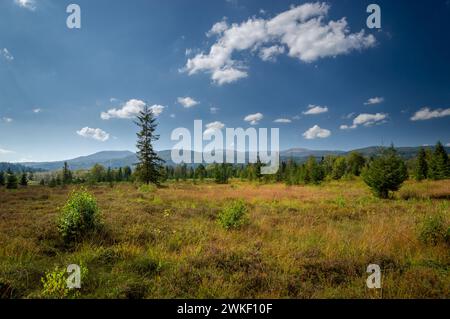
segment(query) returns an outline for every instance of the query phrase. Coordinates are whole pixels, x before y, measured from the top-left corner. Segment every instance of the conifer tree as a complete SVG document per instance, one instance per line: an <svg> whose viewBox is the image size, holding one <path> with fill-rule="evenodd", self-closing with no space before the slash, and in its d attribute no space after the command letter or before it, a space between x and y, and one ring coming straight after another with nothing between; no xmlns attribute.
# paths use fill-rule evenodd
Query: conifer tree
<svg viewBox="0 0 450 319"><path fill-rule="evenodd" d="M125 181L129 181L131 177L132 173L132 171L130 167L128 166L127 165L124 169L123 177Z"/></svg>
<svg viewBox="0 0 450 319"><path fill-rule="evenodd" d="M136 170L138 178L143 182L147 184L152 183L156 185L160 185L161 175L161 169L163 160L159 158L153 147L152 142L159 140L159 135L156 135L155 132L157 125L153 112L146 104L143 109L139 113L135 122L141 130L137 134L137 148L138 150L137 155L139 162L137 165Z"/></svg>
<svg viewBox="0 0 450 319"><path fill-rule="evenodd" d="M308 181L313 183L315 184L319 184L324 178L324 174L323 169L321 164L316 162L316 159L312 156L310 156L307 161L306 163L306 167L307 177Z"/></svg>
<svg viewBox="0 0 450 319"><path fill-rule="evenodd" d="M7 173L6 184L6 188L9 189L17 189L18 187L18 180L15 174L9 169L8 169Z"/></svg>
<svg viewBox="0 0 450 319"><path fill-rule="evenodd" d="M200 164L195 170L195 175L199 178L202 182L206 176L206 170L204 165L202 164Z"/></svg>
<svg viewBox="0 0 450 319"><path fill-rule="evenodd" d="M397 191L408 177L407 169L404 162L397 154L395 149L392 145L389 149L383 150L382 155L372 160L368 167L363 170L362 175L364 181L372 190L377 197L384 198L388 198L389 194L389 191Z"/></svg>
<svg viewBox="0 0 450 319"><path fill-rule="evenodd" d="M23 186L27 186L28 184L27 174L25 173L26 172L22 173L20 181L20 185Z"/></svg>
<svg viewBox="0 0 450 319"><path fill-rule="evenodd" d="M347 169L347 162L345 157L337 157L334 162L332 168L331 177L336 180L338 180L342 178L346 173Z"/></svg>
<svg viewBox="0 0 450 319"><path fill-rule="evenodd" d="M441 142L438 142L433 153L430 163L429 168L429 177L435 180L445 179L450 177L450 169L449 164L448 155L446 151Z"/></svg>
<svg viewBox="0 0 450 319"><path fill-rule="evenodd" d="M69 168L67 162L64 162L63 170L62 175L62 181L63 185L70 184L72 181L72 173Z"/></svg>
<svg viewBox="0 0 450 319"><path fill-rule="evenodd" d="M117 182L119 182L123 181L123 172L122 167L120 167L117 172L116 174L116 178L115 178Z"/></svg>
<svg viewBox="0 0 450 319"><path fill-rule="evenodd" d="M356 176L359 176L365 164L365 159L360 153L356 152L351 152L348 157L347 160L348 168L348 172Z"/></svg>
<svg viewBox="0 0 450 319"><path fill-rule="evenodd" d="M261 181L262 176L261 169L263 166L259 156L258 154L257 159L257 160L255 164L255 176L258 181Z"/></svg>
<svg viewBox="0 0 450 319"><path fill-rule="evenodd" d="M5 184L5 176L3 171L0 171L0 186L4 186Z"/></svg>
<svg viewBox="0 0 450 319"><path fill-rule="evenodd" d="M422 146L419 151L416 162L415 173L415 178L418 182L422 180L427 179L428 175L428 166L426 158L426 153L424 148Z"/></svg>

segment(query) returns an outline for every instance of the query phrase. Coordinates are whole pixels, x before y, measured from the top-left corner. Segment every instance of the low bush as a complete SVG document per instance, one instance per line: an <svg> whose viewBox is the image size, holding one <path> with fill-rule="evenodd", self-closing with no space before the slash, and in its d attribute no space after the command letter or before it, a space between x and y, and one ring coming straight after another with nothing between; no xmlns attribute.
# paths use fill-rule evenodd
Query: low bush
<svg viewBox="0 0 450 319"><path fill-rule="evenodd" d="M101 224L99 208L98 208L96 200L93 195L92 195L82 188L81 190L72 192L67 202L63 208L62 213L59 219L58 228L62 236L66 242L76 241L80 239L87 233L100 228Z"/></svg>
<svg viewBox="0 0 450 319"><path fill-rule="evenodd" d="M228 230L229 229L235 229L240 227L246 223L247 219L247 212L248 210L246 204L242 200L238 200L232 202L225 207L219 214L218 219L219 224L224 228Z"/></svg>
<svg viewBox="0 0 450 319"><path fill-rule="evenodd" d="M425 219L420 226L419 239L425 244L436 245L439 243L447 241L447 243L450 239L450 227L446 226L444 217L441 214L437 215L430 216Z"/></svg>
<svg viewBox="0 0 450 319"><path fill-rule="evenodd" d="M80 296L80 290L73 288L69 288L67 282L69 275L64 268L56 267L53 271L46 272L44 276L41 279L43 286L41 293L42 297L46 298L55 299L76 298ZM86 280L88 272L87 268L82 264L80 264L81 272L81 285Z"/></svg>

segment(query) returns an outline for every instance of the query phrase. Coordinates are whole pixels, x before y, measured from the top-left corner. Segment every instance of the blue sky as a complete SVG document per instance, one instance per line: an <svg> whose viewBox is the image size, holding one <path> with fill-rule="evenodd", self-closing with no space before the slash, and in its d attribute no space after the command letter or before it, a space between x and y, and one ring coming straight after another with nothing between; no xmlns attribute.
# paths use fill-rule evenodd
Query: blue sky
<svg viewBox="0 0 450 319"><path fill-rule="evenodd" d="M136 128L131 117L146 101L158 114L160 140L156 145L156 149L170 149L176 142L170 140L170 133L177 127L193 128L193 120L199 119L213 127L280 127L280 149L296 147L345 150L374 145L394 143L399 146L434 144L438 140L450 144L450 1L328 1L324 3L311 1L177 0L163 1L125 0L2 0L0 4L0 161L45 161L66 159L103 150L134 150ZM374 2L381 7L382 29L368 29L366 7ZM68 29L66 8L71 2L81 6L81 29Z"/></svg>

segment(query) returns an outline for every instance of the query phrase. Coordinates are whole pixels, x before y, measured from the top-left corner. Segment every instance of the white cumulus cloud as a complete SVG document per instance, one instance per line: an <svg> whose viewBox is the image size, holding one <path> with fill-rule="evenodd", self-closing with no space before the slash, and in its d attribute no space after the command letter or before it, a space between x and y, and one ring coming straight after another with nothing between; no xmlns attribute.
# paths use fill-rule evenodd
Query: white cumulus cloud
<svg viewBox="0 0 450 319"><path fill-rule="evenodd" d="M208 36L217 35L217 41L212 45L207 53L201 52L188 59L183 71L191 75L201 72L210 73L212 81L219 85L230 83L248 76L245 64L241 61L236 60L233 55L243 51L259 52L260 57L264 60L273 60L277 54L287 53L291 57L307 63L313 62L321 58L332 57L374 46L376 41L373 35L366 35L363 29L357 33L351 33L345 18L335 21L325 21L329 10L329 5L317 2L299 5L279 14L271 19L253 17L241 23L234 23L229 25L224 21L215 24L212 29L208 32Z"/></svg>
<svg viewBox="0 0 450 319"><path fill-rule="evenodd" d="M79 135L86 138L89 138L103 142L107 141L109 139L110 135L104 131L99 128L95 128L85 127L75 132Z"/></svg>
<svg viewBox="0 0 450 319"><path fill-rule="evenodd" d="M328 107L324 106L319 106L310 104L307 111L303 112L303 114L308 115L315 115L328 112Z"/></svg>
<svg viewBox="0 0 450 319"><path fill-rule="evenodd" d="M9 123L13 122L13 119L8 117L3 117L2 120L3 121L7 123Z"/></svg>
<svg viewBox="0 0 450 319"><path fill-rule="evenodd" d="M443 117L450 116L450 108L444 109L438 109L432 110L428 107L424 107L415 113L411 118L412 121L426 120Z"/></svg>
<svg viewBox="0 0 450 319"><path fill-rule="evenodd" d="M208 31L206 35L209 37L216 35L220 35L225 31L228 29L228 25L226 21L224 20L214 24L212 28Z"/></svg>
<svg viewBox="0 0 450 319"><path fill-rule="evenodd" d="M28 9L32 11L36 10L36 1L34 0L14 0L15 3L19 6L23 8L24 8Z"/></svg>
<svg viewBox="0 0 450 319"><path fill-rule="evenodd" d="M329 130L320 128L320 126L316 125L313 126L303 133L304 138L307 139L326 138L330 136L331 135L331 131Z"/></svg>
<svg viewBox="0 0 450 319"><path fill-rule="evenodd" d="M263 118L264 117L263 114L259 113L254 113L256 114L251 114L246 116L244 119L244 121L248 122L252 125L257 125Z"/></svg>
<svg viewBox="0 0 450 319"><path fill-rule="evenodd" d="M219 69L213 71L212 76L212 80L219 85L230 83L231 83L238 80L242 78L246 78L248 75L246 71L240 70L229 66Z"/></svg>
<svg viewBox="0 0 450 319"><path fill-rule="evenodd" d="M182 105L182 106L186 108L190 108L199 104L199 102L194 99L190 97L178 97L177 102L178 100L178 103Z"/></svg>
<svg viewBox="0 0 450 319"><path fill-rule="evenodd" d="M285 48L282 46L274 45L274 46L262 48L259 55L262 60L265 61L274 61L276 60L276 56L284 53L285 52Z"/></svg>
<svg viewBox="0 0 450 319"><path fill-rule="evenodd" d="M205 125L206 129L203 134L206 136L209 136L213 134L213 133L222 129L225 127L225 124L219 121L214 121L216 122L209 123Z"/></svg>
<svg viewBox="0 0 450 319"><path fill-rule="evenodd" d="M341 124L340 129L345 130L350 129L354 129L361 125L368 127L369 126L376 124L381 124L385 122L388 116L388 114L381 113L371 114L363 113L354 118L353 123L352 125L342 125Z"/></svg>
<svg viewBox="0 0 450 319"><path fill-rule="evenodd" d="M384 98L382 97L372 97L374 98L370 98L363 104L366 105L372 105L379 104L384 102Z"/></svg>
<svg viewBox="0 0 450 319"><path fill-rule="evenodd" d="M146 104L144 101L136 99L132 99L123 104L121 108L114 108L107 111L101 113L101 118L104 120L108 120L112 118L128 119L136 117L143 109ZM159 116L165 108L165 106L155 104L149 107L152 111L155 116Z"/></svg>

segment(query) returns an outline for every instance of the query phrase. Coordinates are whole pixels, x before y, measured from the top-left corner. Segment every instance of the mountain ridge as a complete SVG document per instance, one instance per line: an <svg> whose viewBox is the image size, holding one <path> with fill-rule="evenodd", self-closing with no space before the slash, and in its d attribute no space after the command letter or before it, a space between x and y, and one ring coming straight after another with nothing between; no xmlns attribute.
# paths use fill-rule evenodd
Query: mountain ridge
<svg viewBox="0 0 450 319"><path fill-rule="evenodd" d="M117 168L127 166L133 166L138 161L135 152L127 151L102 151L94 153L90 155L82 156L62 161L35 162L15 163L34 170L45 170L49 171L61 169L64 163L67 162L71 170L88 169L96 164L100 164L106 167ZM373 156L379 153L385 147L381 146L370 146L349 151L335 150L314 150L303 148L291 148L286 150L280 151L280 161L291 159L301 162L312 156L319 158L329 155L346 155L352 152L358 152L367 157ZM422 147L419 146L415 147L395 147L401 158L408 159L415 157L418 151ZM156 153L165 161L167 165L175 165L171 159L171 150L163 150ZM434 149L434 146L422 146L426 149ZM445 147L448 154L450 151L450 147ZM249 152L246 152L247 159ZM193 150L191 154L193 159Z"/></svg>

